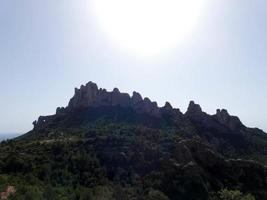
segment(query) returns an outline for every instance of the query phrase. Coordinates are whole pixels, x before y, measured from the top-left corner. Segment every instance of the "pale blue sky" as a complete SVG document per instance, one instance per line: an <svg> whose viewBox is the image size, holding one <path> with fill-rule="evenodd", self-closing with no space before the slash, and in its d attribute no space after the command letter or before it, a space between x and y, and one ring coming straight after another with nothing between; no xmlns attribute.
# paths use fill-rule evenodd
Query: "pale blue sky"
<svg viewBox="0 0 267 200"><path fill-rule="evenodd" d="M178 45L167 53L148 60L122 50L111 44L104 32L99 28L88 7L88 0L0 0L0 110L0 132L28 132L32 127L31 123L41 115L53 114L58 106L66 106L69 99L73 96L74 88L91 80L95 82L100 86L110 90L114 87L118 87L122 91L128 92L137 91L162 105L168 100L172 105L185 111L190 100L194 100L202 106L203 110L211 114L215 113L216 108L226 108L231 114L236 115L248 126L261 128L267 131L267 0L209 0L206 10L194 31L182 45Z"/></svg>

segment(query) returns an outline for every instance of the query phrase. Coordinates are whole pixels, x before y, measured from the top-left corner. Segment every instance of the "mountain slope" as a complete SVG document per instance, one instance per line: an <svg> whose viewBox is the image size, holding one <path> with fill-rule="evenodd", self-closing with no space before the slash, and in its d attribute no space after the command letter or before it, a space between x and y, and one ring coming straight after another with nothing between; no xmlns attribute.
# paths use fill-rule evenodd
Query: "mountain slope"
<svg viewBox="0 0 267 200"><path fill-rule="evenodd" d="M168 199L172 200L181 199L211 199L213 193L225 188L242 191L244 193L251 193L258 199L267 198L267 171L264 165L267 153L267 134L258 129L247 128L237 117L230 116L226 110L218 110L216 115L209 115L202 111L200 106L191 101L185 114L174 108L167 102L164 107L159 107L155 103L135 92L131 97L115 88L111 93L98 87L95 83L90 82L79 89L75 89L75 93L68 106L64 108L58 108L55 115L47 116L41 116L34 124L33 130L15 140L1 143L0 148L0 185L15 185L18 190L17 195L25 196L25 190L30 190L40 199L156 199ZM27 189L20 186L24 185Z"/></svg>

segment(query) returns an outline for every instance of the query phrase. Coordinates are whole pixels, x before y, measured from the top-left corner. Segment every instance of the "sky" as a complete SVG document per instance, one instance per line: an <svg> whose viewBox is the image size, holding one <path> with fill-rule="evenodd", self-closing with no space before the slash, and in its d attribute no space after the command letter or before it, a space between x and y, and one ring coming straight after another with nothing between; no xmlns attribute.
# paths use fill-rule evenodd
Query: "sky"
<svg viewBox="0 0 267 200"><path fill-rule="evenodd" d="M123 92L137 91L162 106L167 100L176 108L186 111L189 101L193 100L200 105L205 112L214 114L217 108L226 108L230 114L238 116L244 124L250 127L259 127L267 132L267 4L267 0L206 0L205 8L191 32L184 38L182 42L166 49L163 53L148 58L124 49L111 40L109 35L102 27L91 7L90 0L45 0L0 0L0 117L0 133L24 133L32 129L32 122L40 116L54 114L57 107L67 105L69 100L74 95L74 88L91 81L96 82L98 86L110 90L117 87Z"/></svg>

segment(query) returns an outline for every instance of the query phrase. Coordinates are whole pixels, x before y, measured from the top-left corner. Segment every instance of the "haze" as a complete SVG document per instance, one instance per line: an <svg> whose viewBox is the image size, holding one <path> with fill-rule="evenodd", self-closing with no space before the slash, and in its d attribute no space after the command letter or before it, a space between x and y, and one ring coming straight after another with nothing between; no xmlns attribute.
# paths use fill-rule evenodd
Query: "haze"
<svg viewBox="0 0 267 200"><path fill-rule="evenodd" d="M49 0L0 0L0 81L1 99L0 132L6 133L15 132L26 132L32 129L32 122L41 115L54 114L57 106L66 106L69 100L74 95L74 88L86 83L90 80L96 82L99 86L110 90L114 87L118 87L123 92L137 91L162 105L168 100L173 106L185 111L191 99L200 104L203 110L211 114L215 113L217 108L226 108L230 114L238 116L245 125L267 130L267 109L266 105L267 93L267 36L267 2L263 0L207 0L205 9L194 28L187 36L183 42L174 46L163 53L148 59L128 51L115 44L101 27L90 8L90 0L59 0L55 1Z"/></svg>

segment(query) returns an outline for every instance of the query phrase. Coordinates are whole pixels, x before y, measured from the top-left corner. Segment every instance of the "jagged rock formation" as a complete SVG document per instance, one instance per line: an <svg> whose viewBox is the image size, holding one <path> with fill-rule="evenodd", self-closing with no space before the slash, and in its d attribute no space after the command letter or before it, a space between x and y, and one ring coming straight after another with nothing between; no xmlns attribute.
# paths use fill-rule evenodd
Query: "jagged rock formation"
<svg viewBox="0 0 267 200"><path fill-rule="evenodd" d="M156 102L151 102L149 98L145 98L143 99L141 95L137 92L133 92L132 98L128 93L121 93L116 87L111 93L102 88L98 89L98 87L94 82L89 82L84 86L82 85L80 89L75 88L75 94L73 98L69 101L68 109L73 109L91 107L112 106L127 107L131 107L139 113L148 113L155 116L160 116L160 110Z"/></svg>
<svg viewBox="0 0 267 200"><path fill-rule="evenodd" d="M84 86L83 84L79 89L75 87L75 92L74 96L70 100L68 105L66 108L62 107L58 107L56 111L56 115L60 115L71 112L77 110L85 109L89 108L108 107L130 108L131 109L138 114L147 114L155 118L161 118L163 114L174 114L174 113L178 116L183 114L177 109L173 109L170 103L166 102L165 107L159 108L156 102L152 102L149 98L145 97L144 100L141 95L134 91L132 96L126 93L121 93L118 88L115 88L110 92L105 89L100 88L94 83L90 81ZM46 124L52 120L56 116L40 116L38 120L33 122L34 127L40 127Z"/></svg>
<svg viewBox="0 0 267 200"><path fill-rule="evenodd" d="M218 109L216 115L210 115L202 111L201 107L193 101L191 101L185 114L181 113L179 109L173 108L168 101L163 107L158 107L157 103L152 101L148 98L143 98L138 92L133 92L132 96L126 93L122 93L116 88L110 92L104 89L100 88L93 82L89 82L84 86L83 84L79 89L75 88L75 93L69 102L67 107L58 107L55 115L47 116L40 116L38 120L33 122L34 128L29 134L43 130L50 129L56 126L69 127L75 127L84 126L89 123L100 118L105 117L110 120L123 121L134 123L139 123L151 127L174 127L185 135L192 136L197 135L209 142L221 153L226 154L233 151L237 153L252 152L256 149L261 152L267 155L267 144L264 142L267 136L262 130L256 129L248 128L242 124L238 117L232 116L224 109ZM257 139L257 145L254 144Z"/></svg>
<svg viewBox="0 0 267 200"><path fill-rule="evenodd" d="M191 116L196 115L202 115L203 113L201 108L199 104L195 104L195 103L194 101L190 101L186 114L187 115L193 115Z"/></svg>
<svg viewBox="0 0 267 200"><path fill-rule="evenodd" d="M145 113L151 115L151 116L160 118L162 115L162 113L175 113L176 115L181 117L182 113L178 109L174 109L168 101L162 108L158 107L157 103L152 101L147 97L143 99L141 95L134 91L132 96L126 93L121 93L118 88L114 88L113 91L109 92L105 89L99 88L96 84L92 82L88 82L85 86L83 84L79 89L75 87L75 93L71 100L66 108L62 107L57 108L56 114L62 114L76 109L80 109L92 107L115 106L113 107L131 108L138 113ZM225 109L218 109L214 119L221 124L227 127L232 131L244 126L237 117L230 116ZM208 121L209 124L209 115L203 112L200 105L194 103L194 101L191 101L185 116L196 121ZM51 118L50 116L46 117L42 115L37 121L33 122L34 126L42 125Z"/></svg>
<svg viewBox="0 0 267 200"><path fill-rule="evenodd" d="M147 97L143 99L141 95L134 91L132 96L126 93L121 93L118 88L115 88L110 92L105 89L99 88L96 84L92 82L88 82L85 86L83 84L79 89L75 88L75 93L69 102L68 107L59 107L56 111L56 115L46 116L40 116L38 120L33 122L34 127L38 127L42 126L46 124L52 120L57 116L61 116L76 110L85 110L89 108L94 108L113 107L129 109L138 114L146 114L154 118L162 119L166 116L172 116L175 122L180 121L189 120L193 123L209 128L217 130L224 133L237 133L243 130L248 130L236 116L232 116L224 109L218 109L216 115L210 115L202 111L201 107L193 101L190 102L187 110L185 114L182 114L179 109L173 108L168 101L163 107L158 107L157 103L152 101ZM257 129L259 132L263 132L261 130Z"/></svg>
<svg viewBox="0 0 267 200"><path fill-rule="evenodd" d="M234 116L230 116L227 110L225 109L219 110L221 109L217 109L217 111L215 117L219 122L227 127L232 130L232 131L237 130L243 127L244 127L244 126L241 121L240 121L238 117Z"/></svg>

